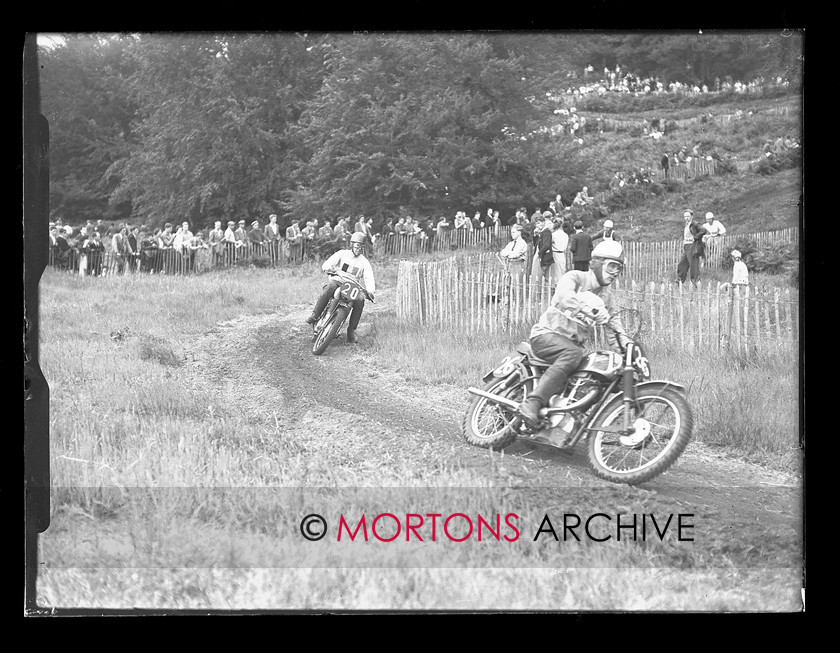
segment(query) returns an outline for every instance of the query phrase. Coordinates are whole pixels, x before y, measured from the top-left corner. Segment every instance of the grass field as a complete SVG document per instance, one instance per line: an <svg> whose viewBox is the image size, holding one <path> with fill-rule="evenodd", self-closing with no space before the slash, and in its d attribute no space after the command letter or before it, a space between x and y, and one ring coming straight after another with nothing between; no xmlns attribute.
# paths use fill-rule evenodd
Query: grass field
<svg viewBox="0 0 840 653"><path fill-rule="evenodd" d="M161 276L85 278L48 271L41 286L42 367L51 389L52 522L44 555L54 566L41 575L41 597L50 605L251 608L330 608L681 609L797 609L799 579L795 568L739 568L743 551L727 548L724 529L708 534L716 544L709 549L680 550L667 541L638 552L617 548L536 554L531 569L276 569L277 495L260 494L260 488L329 487L490 487L507 481L487 476L486 469L459 464L459 443L407 444L402 451L364 441L363 431L325 441L305 423L291 431L283 423L284 399L271 389L248 384L249 361L232 358L223 338L208 356L230 367L230 379L197 377L190 370L195 342L242 319L266 319L312 302L323 279L311 267L291 270L253 270L180 278ZM796 352L787 352L739 366L717 354L703 359L653 346L650 353L657 376L676 379L690 387L697 428L695 437L725 456L756 461L778 470L798 471ZM388 309L369 317L371 332L360 346L363 357L417 386L418 392L445 384L470 386L516 343L505 339L466 340L455 334L399 324ZM619 494L621 504L651 511L659 504L647 493ZM470 549L471 564L509 565L509 559ZM384 298L395 283L396 264L377 268ZM74 567L73 560L91 550L101 569ZM125 553L139 561L134 569L116 563ZM796 541L779 555L795 553Z"/></svg>

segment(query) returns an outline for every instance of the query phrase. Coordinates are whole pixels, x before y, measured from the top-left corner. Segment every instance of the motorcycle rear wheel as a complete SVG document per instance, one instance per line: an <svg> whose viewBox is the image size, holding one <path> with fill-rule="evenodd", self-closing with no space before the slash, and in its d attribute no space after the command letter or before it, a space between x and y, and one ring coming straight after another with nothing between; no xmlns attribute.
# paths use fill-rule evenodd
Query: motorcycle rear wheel
<svg viewBox="0 0 840 653"><path fill-rule="evenodd" d="M667 470L677 459L686 447L691 437L693 428L693 416L689 404L681 394L671 388L640 388L637 393L637 407L631 407L631 424L638 423L645 427L636 432L649 431L643 439L632 446L622 443L618 433L594 430L589 432L588 461L597 476L607 481L634 485L650 480ZM623 394L619 394L608 403L591 428L621 425L623 417Z"/></svg>
<svg viewBox="0 0 840 653"><path fill-rule="evenodd" d="M339 306L328 320L319 333L313 345L312 352L315 355L321 355L327 348L336 335L349 314L349 309L343 306Z"/></svg>
<svg viewBox="0 0 840 653"><path fill-rule="evenodd" d="M462 432L465 439L469 444L498 451L506 447L515 441L521 420L519 416L506 407L493 403L484 397L474 396L462 421ZM514 401L521 403L524 399L524 388L522 384L518 384L501 392L498 388L508 379L495 379L487 383L483 390L489 393L498 394Z"/></svg>

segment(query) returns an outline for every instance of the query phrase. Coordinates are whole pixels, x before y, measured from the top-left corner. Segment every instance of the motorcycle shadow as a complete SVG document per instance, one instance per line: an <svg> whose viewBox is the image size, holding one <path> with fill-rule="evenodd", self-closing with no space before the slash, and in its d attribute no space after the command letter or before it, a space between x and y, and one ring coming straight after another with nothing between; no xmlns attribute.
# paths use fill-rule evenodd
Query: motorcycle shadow
<svg viewBox="0 0 840 653"><path fill-rule="evenodd" d="M584 446L579 445L571 447L561 448L533 439L519 437L504 450L507 454L533 460L538 460L546 462L562 462L567 465L579 466L583 468L587 467L587 454Z"/></svg>

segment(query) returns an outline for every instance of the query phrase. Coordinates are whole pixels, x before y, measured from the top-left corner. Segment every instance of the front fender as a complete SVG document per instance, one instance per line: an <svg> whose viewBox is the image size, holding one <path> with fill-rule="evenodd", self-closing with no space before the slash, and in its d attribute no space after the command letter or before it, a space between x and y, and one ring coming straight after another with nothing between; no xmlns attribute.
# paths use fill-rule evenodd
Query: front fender
<svg viewBox="0 0 840 653"><path fill-rule="evenodd" d="M686 399L688 392L685 387L680 384L674 382L659 380L655 380L653 381L648 381L637 384L636 389L648 388L656 390L672 389L676 391Z"/></svg>

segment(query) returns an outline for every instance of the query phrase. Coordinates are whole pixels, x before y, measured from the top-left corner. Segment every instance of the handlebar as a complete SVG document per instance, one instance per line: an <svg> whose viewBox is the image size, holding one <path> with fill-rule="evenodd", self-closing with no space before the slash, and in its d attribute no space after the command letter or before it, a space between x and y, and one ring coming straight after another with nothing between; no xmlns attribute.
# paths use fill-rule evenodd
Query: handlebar
<svg viewBox="0 0 840 653"><path fill-rule="evenodd" d="M366 298L373 303L375 303L374 295L373 295L363 287L357 283L362 290L365 294ZM337 273L336 271L330 269L325 271L327 276L336 277L342 279Z"/></svg>

